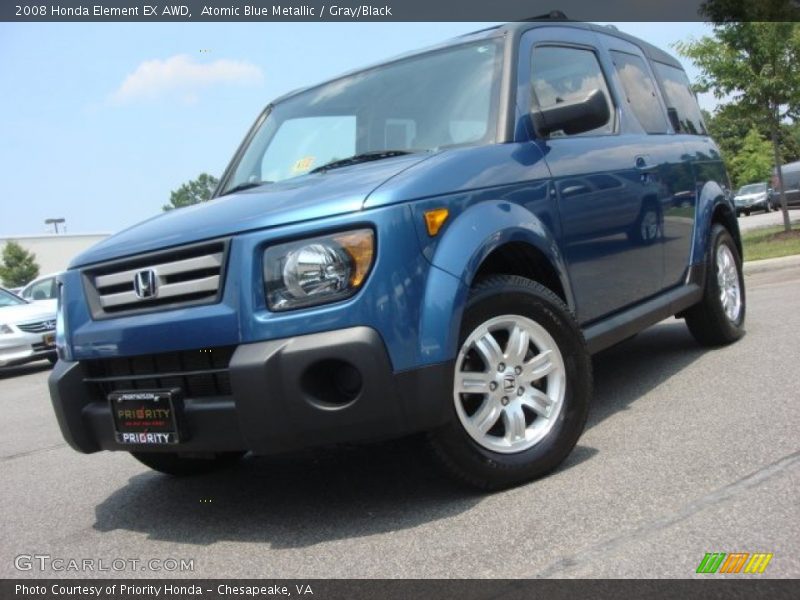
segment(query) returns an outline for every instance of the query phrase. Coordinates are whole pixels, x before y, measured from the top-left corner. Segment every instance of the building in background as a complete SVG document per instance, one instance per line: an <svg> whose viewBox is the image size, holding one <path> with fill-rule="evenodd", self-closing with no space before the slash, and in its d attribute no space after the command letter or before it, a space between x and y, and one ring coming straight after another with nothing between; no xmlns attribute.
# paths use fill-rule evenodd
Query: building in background
<svg viewBox="0 0 800 600"><path fill-rule="evenodd" d="M91 246L109 236L111 234L49 234L8 236L0 237L0 254L8 241L15 241L26 250L35 254L35 260L39 267L40 275L63 271L74 257Z"/></svg>

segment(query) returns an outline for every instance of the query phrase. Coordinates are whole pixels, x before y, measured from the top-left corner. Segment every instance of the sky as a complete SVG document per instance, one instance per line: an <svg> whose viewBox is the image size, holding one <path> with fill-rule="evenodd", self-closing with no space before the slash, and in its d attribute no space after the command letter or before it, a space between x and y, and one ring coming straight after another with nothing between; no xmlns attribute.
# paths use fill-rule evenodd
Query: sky
<svg viewBox="0 0 800 600"><path fill-rule="evenodd" d="M0 237L40 234L51 230L43 222L48 218L66 218L67 233L113 233L156 214L169 199L170 192L205 171L219 177L255 118L270 100L286 92L327 79L338 74L490 25L477 23L123 23L1 23L0 28L0 130ZM672 43L710 32L703 23L617 23L617 27L673 53ZM714 109L714 99L701 96L702 108ZM691 80L698 72L683 61Z"/></svg>

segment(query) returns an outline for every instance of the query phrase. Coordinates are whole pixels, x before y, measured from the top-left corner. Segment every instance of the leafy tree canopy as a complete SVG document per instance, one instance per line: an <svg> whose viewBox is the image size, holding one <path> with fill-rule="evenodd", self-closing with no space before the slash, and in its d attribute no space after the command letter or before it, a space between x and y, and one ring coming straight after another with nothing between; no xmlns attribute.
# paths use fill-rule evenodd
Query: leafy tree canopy
<svg viewBox="0 0 800 600"><path fill-rule="evenodd" d="M751 123L769 132L773 147L774 164L780 169L781 161L781 132L784 121L796 119L800 111L800 24L790 18L798 11L793 0L764 0L757 2L738 2L734 0L709 0L703 4L703 11L713 24L713 35L677 43L678 52L695 62L701 73L694 87L697 91L713 93L716 98L729 101L737 113L749 115ZM781 190L785 229L790 230L790 221Z"/></svg>
<svg viewBox="0 0 800 600"><path fill-rule="evenodd" d="M218 183L218 179L206 173L202 173L197 178L182 185L176 190L172 191L170 195L170 203L163 206L163 210L167 211L204 202L209 201Z"/></svg>
<svg viewBox="0 0 800 600"><path fill-rule="evenodd" d="M749 183L763 182L771 179L773 165L772 146L770 142L763 139L757 129L752 128L744 138L741 149L731 160L731 174L736 188Z"/></svg>
<svg viewBox="0 0 800 600"><path fill-rule="evenodd" d="M7 287L17 287L25 285L37 277L39 273L39 267L35 261L35 254L29 252L16 242L10 239L5 245L2 255L2 265L0 265L0 278Z"/></svg>

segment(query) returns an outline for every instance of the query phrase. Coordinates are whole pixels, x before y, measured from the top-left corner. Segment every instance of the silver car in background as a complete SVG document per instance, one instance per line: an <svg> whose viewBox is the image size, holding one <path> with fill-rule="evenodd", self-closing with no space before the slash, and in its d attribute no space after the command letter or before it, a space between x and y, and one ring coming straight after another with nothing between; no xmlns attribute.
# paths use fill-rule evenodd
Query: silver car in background
<svg viewBox="0 0 800 600"><path fill-rule="evenodd" d="M774 201L772 191L768 186L766 182L754 183L743 186L739 189L734 197L734 201L737 217L743 213L747 216L752 212L761 210L765 212L769 212L777 207L772 205Z"/></svg>
<svg viewBox="0 0 800 600"><path fill-rule="evenodd" d="M28 302L0 287L0 367L22 364L41 359L48 359L52 364L56 362L55 334L56 312L52 307Z"/></svg>

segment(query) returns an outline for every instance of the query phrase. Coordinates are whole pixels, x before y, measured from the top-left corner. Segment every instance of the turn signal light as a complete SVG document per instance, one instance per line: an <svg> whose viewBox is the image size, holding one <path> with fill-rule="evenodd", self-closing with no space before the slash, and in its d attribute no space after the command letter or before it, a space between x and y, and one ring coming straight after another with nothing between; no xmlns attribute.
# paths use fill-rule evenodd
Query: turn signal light
<svg viewBox="0 0 800 600"><path fill-rule="evenodd" d="M431 237L436 236L444 224L449 214L448 208L437 208L425 212L424 215L426 226L428 233Z"/></svg>

